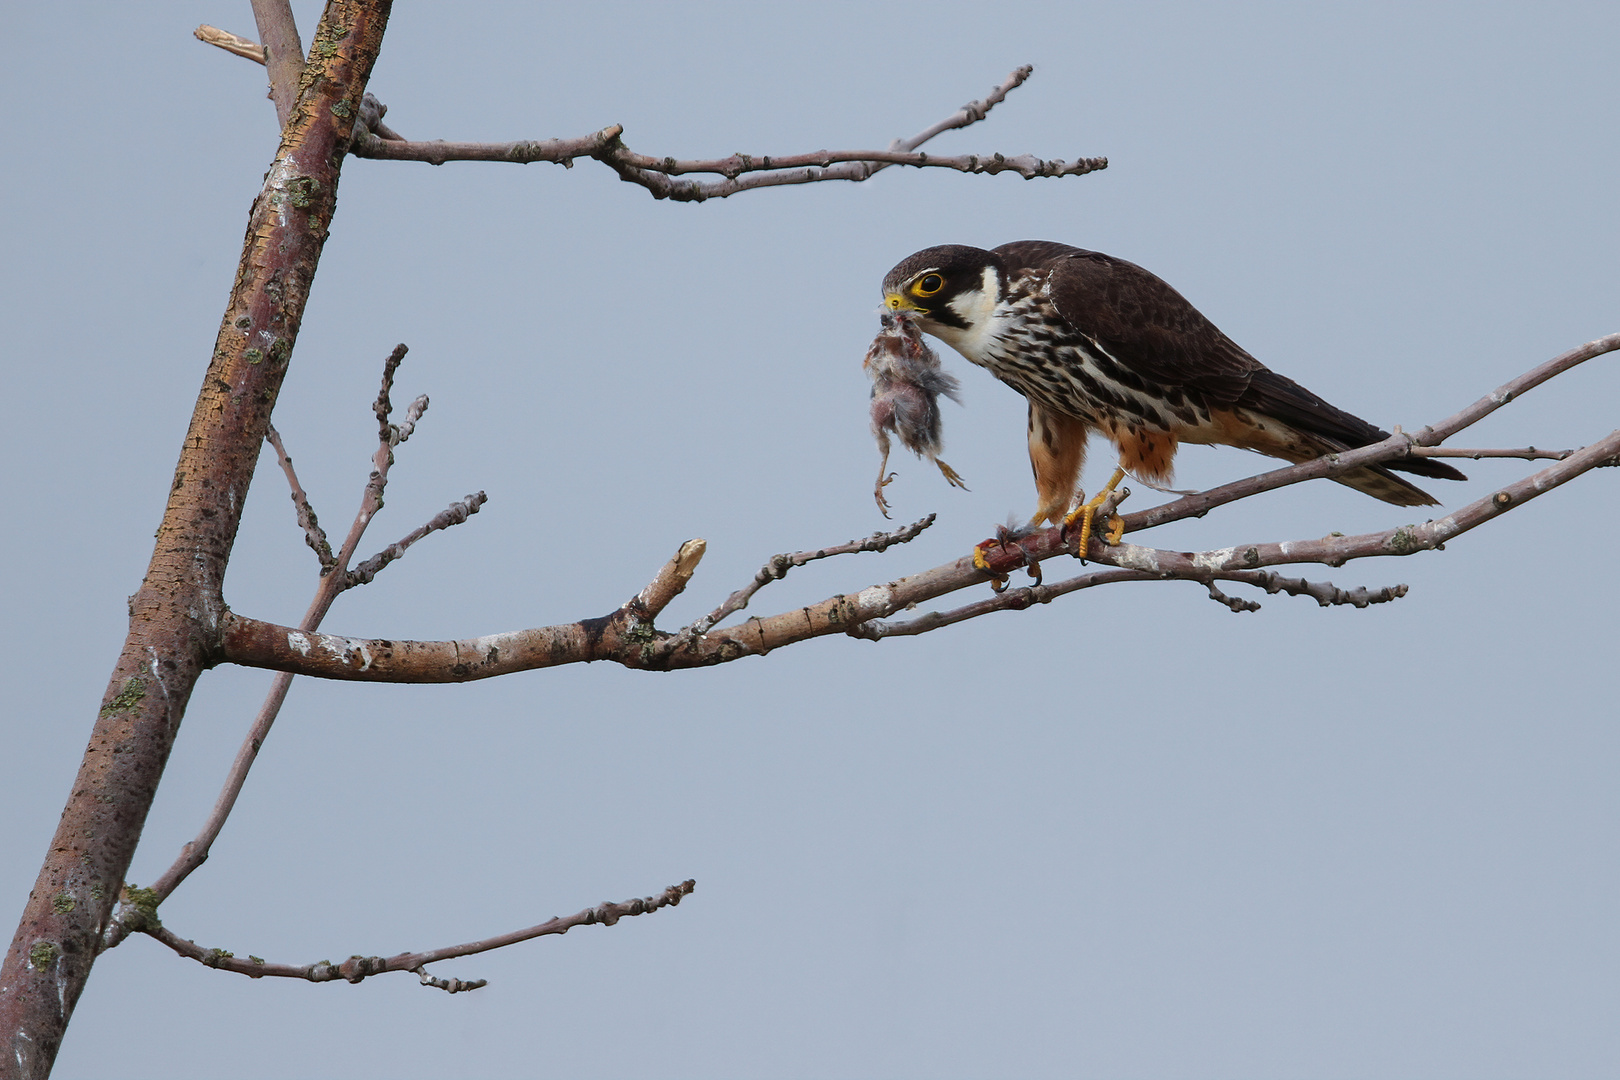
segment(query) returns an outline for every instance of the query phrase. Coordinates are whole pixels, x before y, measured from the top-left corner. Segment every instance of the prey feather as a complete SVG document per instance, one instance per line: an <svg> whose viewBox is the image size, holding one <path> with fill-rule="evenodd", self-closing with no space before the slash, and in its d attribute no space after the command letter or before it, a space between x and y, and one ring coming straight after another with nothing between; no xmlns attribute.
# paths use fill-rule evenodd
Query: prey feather
<svg viewBox="0 0 1620 1080"><path fill-rule="evenodd" d="M914 319L907 314L886 312L881 315L882 327L866 354L863 365L873 384L871 394L871 428L882 455L874 495L880 511L888 518L888 506L883 490L895 477L886 471L891 445L889 433L893 432L905 447L933 462L950 485L967 490L961 476L937 456L942 447L941 417L937 399L942 395L960 404L957 379L942 370L937 356L926 344Z"/></svg>

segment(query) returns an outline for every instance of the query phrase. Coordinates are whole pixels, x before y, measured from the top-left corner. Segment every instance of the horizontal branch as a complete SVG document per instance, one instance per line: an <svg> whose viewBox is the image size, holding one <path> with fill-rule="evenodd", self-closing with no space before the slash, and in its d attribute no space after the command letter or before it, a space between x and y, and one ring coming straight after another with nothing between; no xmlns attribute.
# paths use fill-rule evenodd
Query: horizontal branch
<svg viewBox="0 0 1620 1080"><path fill-rule="evenodd" d="M629 667L660 670L715 665L819 636L853 632L866 623L1056 555L1071 554L1072 539L1055 528L1029 535L1003 549L987 551L990 572L976 569L970 556L925 572L705 634L661 633L633 610L633 600L604 617L459 641L397 641L305 633L231 613L224 628L225 661L335 679L395 682L458 682L571 663L609 660ZM1091 582L1178 578L1206 583L1228 571L1250 571L1273 565L1315 563L1338 566L1353 558L1405 555L1430 550L1598 466L1615 463L1620 453L1620 430L1601 441L1437 520L1363 535L1244 545L1199 553L1177 552L1126 543L1109 546L1094 537L1086 557L1129 573Z"/></svg>
<svg viewBox="0 0 1620 1080"><path fill-rule="evenodd" d="M203 947L166 929L150 911L130 920L132 927L151 936L182 956L211 967L253 977L277 977L295 978L313 982L344 980L355 984L370 976L396 971L416 972L423 984L454 992L482 987L486 981L437 980L424 970L426 965L453 958L487 952L543 936L560 935L579 925L614 925L622 918L649 913L667 906L674 906L696 889L694 879L665 889L659 896L634 899L620 903L606 902L567 917L555 917L535 926L474 942L427 951L401 953L388 958L353 956L338 964L325 960L303 965L276 964L254 956L239 958L227 950Z"/></svg>
<svg viewBox="0 0 1620 1080"><path fill-rule="evenodd" d="M524 140L494 143L407 140L381 122L388 109L369 93L364 99L350 150L357 157L441 165L451 161L507 162L521 164L548 162L570 167L580 158L595 159L612 168L622 179L648 189L658 199L699 202L752 189L833 180L862 181L892 165L946 169L973 174L1016 173L1026 179L1082 175L1108 167L1104 156L1068 161L998 153L938 156L916 150L939 133L976 124L1031 75L1033 68L1027 64L1017 69L982 101L973 101L913 137L894 140L886 150L823 150L783 155L734 154L721 159L689 160L635 153L622 143L623 126L614 124L595 133L571 139ZM265 64L265 50L254 42L206 25L193 32L199 39ZM673 179L687 174L712 174L722 179L706 181Z"/></svg>
<svg viewBox="0 0 1620 1080"><path fill-rule="evenodd" d="M504 143L479 143L434 141L418 142L382 138L375 135L358 137L351 151L355 156L380 160L413 161L439 165L452 161L478 161L526 164L543 162L560 164L570 168L578 158L598 158L615 145L623 129L620 125L612 125L592 134L570 139L523 140Z"/></svg>
<svg viewBox="0 0 1620 1080"><path fill-rule="evenodd" d="M1500 448L1489 448L1485 449L1415 446L1410 451L1414 457L1430 457L1467 458L1477 460L1489 458L1505 458L1531 460L1561 460L1575 453L1573 449L1550 451L1529 447L1520 449Z"/></svg>
<svg viewBox="0 0 1620 1080"><path fill-rule="evenodd" d="M1049 585L1039 582L1026 586L1008 587L990 597L943 612L930 612L915 618L896 622L872 620L848 631L852 636L875 641L890 637L916 636L999 611L1020 611L1086 589L1117 583L1182 580L1202 584L1214 591L1214 581L1238 582L1260 588L1271 594L1279 592L1313 597L1321 607L1347 605L1360 608L1400 598L1407 593L1407 585L1395 585L1371 592L1364 588L1343 591L1329 582L1312 582L1302 578L1286 578L1274 572L1250 570L1166 573L1144 570L1115 568L1087 573ZM1239 600L1233 610L1258 610L1260 605Z"/></svg>
<svg viewBox="0 0 1620 1080"><path fill-rule="evenodd" d="M983 101L974 101L914 137L895 140L887 150L823 150L783 155L734 154L720 159L690 160L636 153L623 144L621 124L579 138L486 143L405 140L380 124L387 108L369 94L363 105L351 152L357 156L387 160L411 160L440 165L450 161L549 162L571 167L580 158L594 159L612 168L622 179L648 189L655 198L697 202L759 188L833 180L862 181L892 165L946 169L975 174L1016 173L1026 179L1081 175L1108 167L1106 158L1094 157L1071 161L999 153L940 156L916 150L939 133L974 124L1031 75L1031 67L1018 68ZM675 179L695 173L720 177L714 180Z"/></svg>

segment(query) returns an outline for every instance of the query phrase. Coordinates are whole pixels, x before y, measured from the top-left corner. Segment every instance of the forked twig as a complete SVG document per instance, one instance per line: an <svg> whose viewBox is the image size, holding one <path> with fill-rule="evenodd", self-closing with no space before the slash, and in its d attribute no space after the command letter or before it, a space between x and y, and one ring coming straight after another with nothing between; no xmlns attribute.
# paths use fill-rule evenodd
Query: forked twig
<svg viewBox="0 0 1620 1080"><path fill-rule="evenodd" d="M280 437L272 426L267 435L290 485L306 539L322 561L322 576L298 629L303 632L315 632L340 593L369 581L413 544L432 532L458 524L477 511L487 499L482 491L466 497L352 571L347 569L365 529L380 507L393 459L392 448L407 440L428 405L425 394L412 403L403 422L393 425L391 394L395 374L408 349L397 345L385 362L380 391L372 410L378 421L379 444L356 517L341 550L334 555L303 490ZM287 696L293 675L277 673L239 749L213 807L197 836L183 847L178 857L150 888L142 891L153 911L204 861L236 802L248 774ZM103 937L103 948L117 945L133 929L122 916L110 923Z"/></svg>

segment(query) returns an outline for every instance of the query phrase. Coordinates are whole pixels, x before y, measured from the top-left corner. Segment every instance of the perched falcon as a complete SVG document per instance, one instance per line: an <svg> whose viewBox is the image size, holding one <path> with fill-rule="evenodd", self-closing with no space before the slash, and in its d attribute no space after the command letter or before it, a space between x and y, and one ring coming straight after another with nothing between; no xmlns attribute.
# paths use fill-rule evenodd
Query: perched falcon
<svg viewBox="0 0 1620 1080"><path fill-rule="evenodd" d="M901 262L883 280L886 311L911 314L922 326L1028 399L1028 442L1039 502L1032 524L1064 521L1075 495L1090 431L1101 431L1120 449L1120 468L1153 484L1169 481L1178 443L1233 445L1295 463L1380 441L1388 433L1326 401L1254 359L1159 277L1126 260L1053 242L1020 240L989 251L955 244L924 249ZM1437 500L1389 469L1437 478L1465 480L1463 473L1435 460L1415 458L1349 471L1335 480L1397 506L1433 505Z"/></svg>

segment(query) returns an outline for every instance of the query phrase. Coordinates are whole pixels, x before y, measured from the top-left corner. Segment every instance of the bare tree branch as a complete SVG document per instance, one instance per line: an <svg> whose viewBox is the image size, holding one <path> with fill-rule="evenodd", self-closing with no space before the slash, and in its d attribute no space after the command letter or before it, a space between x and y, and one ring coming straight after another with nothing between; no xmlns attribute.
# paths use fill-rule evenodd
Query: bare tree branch
<svg viewBox="0 0 1620 1080"><path fill-rule="evenodd" d="M1261 605L1257 602L1229 596L1220 590L1213 581L1207 582L1207 590L1210 599L1225 606L1234 613L1255 612L1261 610Z"/></svg>
<svg viewBox="0 0 1620 1080"><path fill-rule="evenodd" d="M285 977L320 983L341 979L356 984L371 976L400 970L417 974L422 984L453 992L480 988L486 981L439 980L425 972L426 965L453 958L492 951L539 937L563 934L579 925L614 925L622 918L650 913L668 906L676 906L696 888L691 878L655 896L600 904L567 917L555 917L534 926L474 942L426 951L401 953L391 957L353 955L338 965L326 960L304 965L273 964L255 956L240 958L225 949L203 947L168 930L156 917L155 908L140 889L126 890L125 907L131 911L128 921L137 929L158 940L182 956L217 969L235 972L252 978Z"/></svg>
<svg viewBox="0 0 1620 1080"><path fill-rule="evenodd" d="M1031 75L1033 68L1027 64L1017 69L982 101L973 101L915 136L895 139L887 150L816 151L785 155L734 154L722 159L692 160L638 154L622 143L623 125L612 125L593 134L575 138L486 143L407 140L381 122L388 108L368 93L350 152L359 157L441 165L451 161L479 161L527 164L545 161L571 167L578 158L593 158L611 167L623 180L647 188L656 199L696 202L725 197L750 189L834 180L862 181L893 165L948 169L973 174L1015 172L1026 179L1082 175L1107 168L1106 157L1079 158L1073 162L999 153L941 156L913 151L940 133L977 123ZM263 50L248 40L203 25L194 33L201 39L264 64ZM693 173L719 175L719 181L676 180L671 178ZM287 0L255 0L256 16L260 5L284 6Z"/></svg>
<svg viewBox="0 0 1620 1080"><path fill-rule="evenodd" d="M1241 572L1233 572L1223 576L1224 580L1241 581L1262 588L1269 593L1285 592L1291 595L1311 596L1323 607L1345 605L1361 608L1374 604L1391 602L1406 595L1409 590L1404 583L1386 587L1370 592L1364 587L1347 590L1337 588L1330 582L1310 582L1303 578L1285 578L1273 572L1255 572L1251 575Z"/></svg>
<svg viewBox="0 0 1620 1080"><path fill-rule="evenodd" d="M1503 385L1473 404L1437 424L1423 428L1410 437L1414 446L1435 446L1544 382L1588 360L1620 348L1620 333L1612 333L1564 352Z"/></svg>
<svg viewBox="0 0 1620 1080"><path fill-rule="evenodd" d="M381 570L402 556L409 547L429 534L463 523L487 502L487 496L482 490L451 504L427 522L348 572L344 585L345 589L370 583Z"/></svg>
<svg viewBox="0 0 1620 1080"><path fill-rule="evenodd" d="M690 160L644 155L629 150L620 140L624 129L618 124L576 139L483 143L416 142L390 137L379 124L387 108L369 96L361 111L362 124L373 134L356 139L352 152L358 156L439 164L455 160L558 163L570 167L577 158L589 157L608 165L624 180L647 188L656 198L699 202L757 188L831 180L861 181L892 165L944 168L970 173L1016 172L1025 178L1078 175L1107 168L1106 158L1083 158L1073 162L1040 159L1029 155L1007 156L999 153L944 157L916 152L916 148L944 131L965 127L983 119L994 106L1030 76L1031 66L1019 67L983 101L974 101L914 137L895 140L887 150L817 151L788 155L735 154L722 159ZM706 181L672 179L689 173L715 174L722 179Z"/></svg>
<svg viewBox="0 0 1620 1080"><path fill-rule="evenodd" d="M388 446L394 445L396 441L390 422L393 407L391 397L394 380L398 369L408 351L408 347L402 343L397 345L385 360L379 392L373 406L373 412L379 424L379 443Z"/></svg>
<svg viewBox="0 0 1620 1080"><path fill-rule="evenodd" d="M1508 458L1530 460L1562 460L1575 452L1572 448L1556 451L1541 450L1534 447L1528 447L1520 449L1480 449L1414 446L1410 452L1414 457L1433 457L1470 458L1476 460L1488 458Z"/></svg>
<svg viewBox="0 0 1620 1080"><path fill-rule="evenodd" d="M268 428L266 438L276 452L279 464L289 484L298 522L305 534L307 544L317 554L322 575L326 574L335 566L336 560L325 532L320 526L316 515L296 475L291 457L286 452L279 433L272 424Z"/></svg>
<svg viewBox="0 0 1620 1080"><path fill-rule="evenodd" d="M466 520L487 501L483 491L468 496L352 571L346 569L363 533L381 504L389 470L393 463L392 447L407 440L427 406L426 395L417 398L407 411L407 419L397 426L389 421L392 414L391 392L397 370L408 350L402 343L386 357L379 393L372 410L378 421L378 447L357 514L343 549L335 557L317 524L277 432L271 426L266 437L276 449L312 546L318 533L323 566L320 582L298 629L310 633L319 626L339 594L368 581L422 537ZM216 802L195 839L185 845L174 862L149 889L138 891L149 901L151 913L204 861L233 809L258 754L284 704L294 675L281 671L273 681L235 757ZM124 913L109 923L100 942L103 949L115 947L135 928L126 921L127 913L144 909L126 906Z"/></svg>
<svg viewBox="0 0 1620 1080"><path fill-rule="evenodd" d="M1067 594L1107 584L1188 579L1210 587L1212 599L1228 604L1235 611L1260 610L1255 602L1226 598L1213 587L1216 580L1253 585L1269 593L1286 592L1293 595L1306 595L1317 599L1321 606L1344 604L1359 607L1390 601L1406 595L1407 585L1397 585L1370 592L1363 588L1342 590L1327 582L1311 582L1301 578L1285 578L1273 572L1240 570L1169 576L1142 570L1113 569L1088 573L1049 585L1038 583L1028 586L1007 588L991 597L944 612L932 612L905 621L870 620L846 631L851 636L875 641L890 637L915 636L998 611L1015 611L1050 602Z"/></svg>
<svg viewBox="0 0 1620 1080"><path fill-rule="evenodd" d="M1016 69L982 101L970 101L955 113L908 139L896 140L888 149L896 151L911 151L945 131L967 127L984 119L995 106L1005 99L1008 93L1020 86L1029 78L1033 71L1033 65L1023 65Z"/></svg>
<svg viewBox="0 0 1620 1080"><path fill-rule="evenodd" d="M311 635L231 613L224 631L224 653L228 661L330 678L410 682L462 681L567 663L609 660L633 667L666 669L718 664L832 632L871 637L920 632L992 611L1026 606L1095 585L1138 580L1243 581L1268 589L1313 595L1320 603L1364 606L1402 596L1400 585L1374 593L1251 574L1265 566L1313 562L1336 566L1355 558L1409 554L1432 549L1591 469L1615 463L1620 452L1619 431L1440 519L1363 535L1244 545L1193 554L1125 543L1107 544L1094 535L1087 551L1073 550L1078 538L1056 527L984 547L985 571L966 558L924 572L719 631L711 628L788 568L830 554L899 541L906 530L830 549L774 559L744 588L704 619L675 634L659 632L633 600L601 618L458 641L407 641ZM1405 456L1416 440L1433 441L1460 430L1524 390L1586 359L1620 347L1619 333L1562 354L1452 417L1413 436L1398 432L1380 443L1267 473L1124 518L1125 529L1138 531L1195 514L1248 494ZM861 628L915 605L987 580L1003 580L1010 572L1060 554L1078 555L1117 568L1049 586L1038 584L1009 597L983 601L941 616L923 616L910 631Z"/></svg>
<svg viewBox="0 0 1620 1080"><path fill-rule="evenodd" d="M124 881L197 679L217 660L224 577L272 411L290 361L336 203L340 171L390 10L390 0L328 0L314 37L315 70L300 82L299 99L249 213L237 271L184 441L146 575L129 602L129 626L68 798L0 970L0 1072L48 1074L112 918L117 883Z"/></svg>
<svg viewBox="0 0 1620 1080"><path fill-rule="evenodd" d="M750 584L738 590L708 615L696 621L684 630L697 637L706 633L730 615L747 607L750 600L760 589L772 582L782 580L790 569L818 560L843 554L866 552L882 552L892 545L909 542L933 524L938 515L930 514L923 519L891 532L876 532L867 538L813 550L773 556L757 573Z"/></svg>
<svg viewBox="0 0 1620 1080"><path fill-rule="evenodd" d="M299 83L304 67L304 52L289 0L251 0L270 85L269 95L275 105L279 125L285 129L296 101Z"/></svg>

